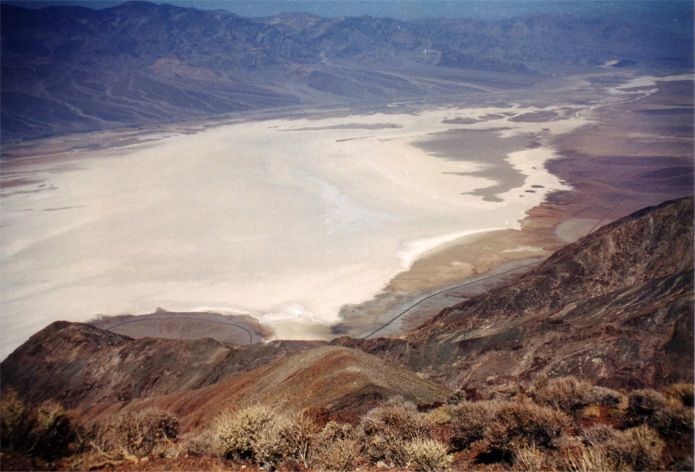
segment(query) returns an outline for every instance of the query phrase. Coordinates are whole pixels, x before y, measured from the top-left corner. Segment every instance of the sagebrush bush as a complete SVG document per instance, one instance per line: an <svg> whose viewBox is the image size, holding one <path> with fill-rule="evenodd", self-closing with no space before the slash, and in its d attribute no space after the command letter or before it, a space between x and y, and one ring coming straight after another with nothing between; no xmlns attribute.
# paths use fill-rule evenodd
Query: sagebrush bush
<svg viewBox="0 0 695 472"><path fill-rule="evenodd" d="M483 401L479 402L463 402L459 404L453 412L452 425L452 445L457 449L463 449L470 446L471 443L483 439L485 435L485 429L494 416L498 405L498 401Z"/></svg>
<svg viewBox="0 0 695 472"><path fill-rule="evenodd" d="M669 438L676 438L682 435L692 434L693 428L693 412L692 408L684 406L682 402L673 398L667 398L663 395L653 390L646 389L631 392L628 398L628 405L625 413L624 426L629 427L645 424L650 426L656 430L663 436Z"/></svg>
<svg viewBox="0 0 695 472"><path fill-rule="evenodd" d="M665 396L679 400L684 407L692 408L694 405L694 385L689 383L672 384L664 390Z"/></svg>
<svg viewBox="0 0 695 472"><path fill-rule="evenodd" d="M274 419L258 431L255 437L255 441L252 445L256 462L262 465L275 466L289 459L300 462L306 467L309 462L309 454L315 426L312 421L302 415L293 415L277 414Z"/></svg>
<svg viewBox="0 0 695 472"><path fill-rule="evenodd" d="M521 399L512 401L497 401L499 400L460 404L456 410L452 426L451 444L456 448L466 448L476 441L483 441L491 453L497 451L504 458L511 459L513 451L529 447L552 448L556 440L561 437L563 431L571 423L569 417L562 412Z"/></svg>
<svg viewBox="0 0 695 472"><path fill-rule="evenodd" d="M325 426L314 438L310 456L312 466L320 470L344 472L354 469L355 461L361 456L361 445L352 426L348 424L337 423L330 420Z"/></svg>
<svg viewBox="0 0 695 472"><path fill-rule="evenodd" d="M76 433L61 404L52 400L47 400L34 409L27 408L15 391L8 391L3 393L2 399L0 403L0 444L3 450L10 450L29 454L47 460L51 460L68 455L71 451L70 447L76 438Z"/></svg>
<svg viewBox="0 0 695 472"><path fill-rule="evenodd" d="M66 414L62 405L52 400L44 401L36 410L34 425L32 432L34 447L32 452L36 455L48 460L52 460L69 454L70 450L70 444L74 442L76 438L76 434L74 429Z"/></svg>
<svg viewBox="0 0 695 472"><path fill-rule="evenodd" d="M492 448L507 452L514 449L532 446L546 448L554 448L554 443L562 434L564 429L568 427L570 423L569 417L563 413L548 407L541 406L529 401L523 401L502 402L497 406L494 417L485 428L485 439Z"/></svg>
<svg viewBox="0 0 695 472"><path fill-rule="evenodd" d="M179 425L178 419L170 413L156 408L148 408L138 412L126 412L117 417L113 426L114 433L113 438L116 448L121 449L137 457L144 457L150 455L154 449L159 443L172 440L177 437Z"/></svg>
<svg viewBox="0 0 695 472"><path fill-rule="evenodd" d="M625 395L615 390L600 386L592 386L590 393L590 403L612 408L616 408L626 402Z"/></svg>
<svg viewBox="0 0 695 472"><path fill-rule="evenodd" d="M261 405L254 405L232 413L225 413L217 417L212 427L214 447L218 454L226 458L243 459L254 459L254 444L259 433L270 423L275 420L275 412L271 408Z"/></svg>
<svg viewBox="0 0 695 472"><path fill-rule="evenodd" d="M661 462L661 457L664 446L663 442L655 431L647 426L643 425L638 427L616 432L614 436L605 441L600 445L594 447L602 449L604 453L611 463L615 465L616 470L625 470L644 471L657 469Z"/></svg>
<svg viewBox="0 0 695 472"><path fill-rule="evenodd" d="M534 383L529 391L529 395L534 401L540 405L550 407L563 412L577 419L581 410L593 402L594 396L592 391L593 386L587 382L581 381L572 376L549 379L540 376Z"/></svg>
<svg viewBox="0 0 695 472"><path fill-rule="evenodd" d="M446 446L440 442L436 440L425 438L418 438L405 443L404 448L406 458L406 462L409 468L417 471L430 472L445 470L449 468L452 458L448 453Z"/></svg>
<svg viewBox="0 0 695 472"><path fill-rule="evenodd" d="M214 449L223 457L241 460L249 460L259 465L266 465L275 466L286 460L294 460L308 465L314 431L314 423L305 416L282 414L264 405L254 405L232 413L226 413L218 417L213 426L213 439Z"/></svg>
<svg viewBox="0 0 695 472"><path fill-rule="evenodd" d="M31 448L30 432L33 428L34 420L33 416L29 410L25 407L24 403L14 390L8 390L3 392L0 401L0 442L3 450L16 451L25 451Z"/></svg>
<svg viewBox="0 0 695 472"><path fill-rule="evenodd" d="M405 444L409 441L430 436L432 426L425 420L424 416L417 413L414 409L399 403L390 403L381 407L375 408L362 418L361 426L364 436L365 450L369 458L374 462L382 461L399 466L404 466L407 461L405 449Z"/></svg>

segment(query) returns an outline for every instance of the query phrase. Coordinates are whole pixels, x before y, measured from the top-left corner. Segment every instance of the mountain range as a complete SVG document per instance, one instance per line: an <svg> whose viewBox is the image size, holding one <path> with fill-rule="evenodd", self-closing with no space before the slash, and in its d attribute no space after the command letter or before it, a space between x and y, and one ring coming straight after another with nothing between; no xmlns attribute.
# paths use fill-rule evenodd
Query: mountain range
<svg viewBox="0 0 695 472"><path fill-rule="evenodd" d="M530 86L567 67L589 67L617 60L619 65L637 64L668 69L692 68L692 19L674 23L644 14L639 21L615 16L538 15L496 20L428 19L407 21L369 17L324 18L305 13L288 13L266 18L244 18L223 10L203 10L143 2L130 2L102 10L64 6L31 9L1 4L2 71L1 78L3 142L83 131L219 117L243 111L311 105L316 106L387 103L393 100L481 93Z"/></svg>

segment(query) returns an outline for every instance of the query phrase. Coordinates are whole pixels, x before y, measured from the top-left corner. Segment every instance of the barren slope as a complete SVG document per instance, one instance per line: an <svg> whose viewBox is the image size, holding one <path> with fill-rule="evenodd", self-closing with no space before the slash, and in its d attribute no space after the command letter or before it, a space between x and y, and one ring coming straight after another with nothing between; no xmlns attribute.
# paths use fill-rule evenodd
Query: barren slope
<svg viewBox="0 0 695 472"><path fill-rule="evenodd" d="M451 392L441 385L421 378L411 372L394 366L376 357L357 350L334 346L323 346L275 361L266 366L204 388L161 396L155 396L126 403L104 403L88 408L81 413L82 421L108 416L120 410L138 410L148 406L154 406L171 411L181 418L184 430L207 425L222 411L256 403L271 405L282 411L302 411L306 409L317 415L327 414L353 417L365 412L380 402L396 396L419 405L445 401Z"/></svg>
<svg viewBox="0 0 695 472"><path fill-rule="evenodd" d="M693 198L685 198L642 210L615 222L556 252L543 264L509 284L442 311L437 317L400 339L380 339L365 341L342 339L340 343L356 346L453 385L476 388L489 384L528 380L541 372L552 376L572 374L616 387L651 385L693 380Z"/></svg>

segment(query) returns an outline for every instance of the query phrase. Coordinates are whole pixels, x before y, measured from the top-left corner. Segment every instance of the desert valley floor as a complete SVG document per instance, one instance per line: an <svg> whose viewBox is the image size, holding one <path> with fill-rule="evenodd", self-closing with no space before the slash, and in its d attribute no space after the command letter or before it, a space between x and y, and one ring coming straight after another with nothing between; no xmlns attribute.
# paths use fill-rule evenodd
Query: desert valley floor
<svg viewBox="0 0 695 472"><path fill-rule="evenodd" d="M493 271L540 259L552 250L585 234L595 226L670 197L686 194L692 185L692 126L682 126L692 112L692 76L654 77L608 70L575 75L518 96L451 100L454 105L401 103L377 109L321 110L297 115L259 116L218 123L163 126L157 129L95 133L50 139L13 148L3 163L0 235L2 358L52 320L86 321L100 315L149 313L160 307L170 311L248 314L269 328L267 337L282 339L327 339L337 332L361 336L419 297ZM401 331L435 311L432 306L388 329ZM432 302L447 306L447 296L466 297L459 290ZM571 89L573 99L566 102L564 91Z"/></svg>

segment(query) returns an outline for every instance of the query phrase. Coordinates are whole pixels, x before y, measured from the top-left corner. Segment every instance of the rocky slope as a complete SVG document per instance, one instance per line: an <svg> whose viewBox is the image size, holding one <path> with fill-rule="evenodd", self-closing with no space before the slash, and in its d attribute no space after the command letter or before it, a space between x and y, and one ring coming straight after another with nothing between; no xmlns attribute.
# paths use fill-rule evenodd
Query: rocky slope
<svg viewBox="0 0 695 472"><path fill-rule="evenodd" d="M209 338L194 340L177 340L157 338L134 339L81 323L55 322L33 336L3 361L0 370L0 380L3 388L12 387L29 403L37 403L50 398L58 400L67 407L102 402L126 401L143 397L190 390L210 385L254 369L280 358L322 345L320 342L282 341L238 347L221 343Z"/></svg>
<svg viewBox="0 0 695 472"><path fill-rule="evenodd" d="M129 2L104 10L59 6L33 10L4 4L0 6L2 54L2 131L4 141L90 130L207 118L241 111L308 104L321 105L387 103L391 100L464 94L479 90L495 91L528 86L544 79L538 70L566 65L598 65L617 59L664 68L692 67L692 22L674 23L657 16L618 15L599 17L563 15L541 15L494 21L439 19L404 21L382 18L321 18L305 14L288 14L262 19L243 18L225 11L200 10L145 2Z"/></svg>
<svg viewBox="0 0 695 472"><path fill-rule="evenodd" d="M308 411L313 415L350 419L393 397L399 397L417 404L432 404L445 401L452 391L439 384L418 377L415 373L393 366L382 360L358 350L335 346L323 346L272 362L265 366L204 388L139 399L131 402L101 403L93 405L80 412L81 421L99 420L121 411L136 411L152 406L172 412L181 419L184 431L209 425L221 412L239 405L259 404L272 405L285 412Z"/></svg>
<svg viewBox="0 0 695 472"><path fill-rule="evenodd" d="M539 374L553 376L574 375L613 387L653 386L672 382L693 381L693 198L683 198L642 210L604 227L555 253L542 264L511 283L447 309L419 328L398 339L381 339L365 341L341 340L343 344L357 346L454 386L481 388L486 385L529 380Z"/></svg>

